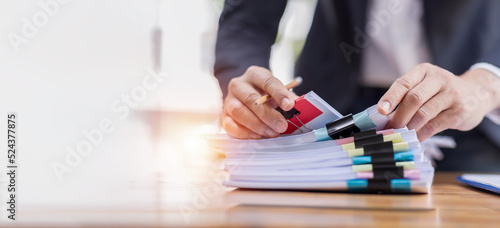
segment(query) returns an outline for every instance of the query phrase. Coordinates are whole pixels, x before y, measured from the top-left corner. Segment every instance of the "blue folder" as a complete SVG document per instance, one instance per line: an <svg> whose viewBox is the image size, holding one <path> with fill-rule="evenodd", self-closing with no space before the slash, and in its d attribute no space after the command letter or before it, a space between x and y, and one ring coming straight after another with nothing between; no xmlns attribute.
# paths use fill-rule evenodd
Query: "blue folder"
<svg viewBox="0 0 500 228"><path fill-rule="evenodd" d="M500 194L500 175L496 174L464 174L464 175L457 177L457 180L468 185L478 188L493 192L497 194Z"/></svg>

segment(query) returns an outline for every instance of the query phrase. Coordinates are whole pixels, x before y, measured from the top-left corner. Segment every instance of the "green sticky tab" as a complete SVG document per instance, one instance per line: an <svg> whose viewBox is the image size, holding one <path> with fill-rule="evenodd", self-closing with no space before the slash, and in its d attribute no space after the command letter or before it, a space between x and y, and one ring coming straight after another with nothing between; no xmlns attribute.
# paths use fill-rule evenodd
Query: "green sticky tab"
<svg viewBox="0 0 500 228"><path fill-rule="evenodd" d="M343 144L342 146L342 150L344 151L348 151L356 149L356 148L354 143L346 143L348 144Z"/></svg>
<svg viewBox="0 0 500 228"><path fill-rule="evenodd" d="M328 135L328 131L326 127L325 127L318 129L314 130L314 134L317 141L322 141L331 140L332 138Z"/></svg>
<svg viewBox="0 0 500 228"><path fill-rule="evenodd" d="M392 141L394 143L398 143L402 142L402 138L401 133L393 133L395 134L387 135L383 136L384 140L384 142Z"/></svg>
<svg viewBox="0 0 500 228"><path fill-rule="evenodd" d="M393 144L393 148L395 152L405 152L409 150L409 146L407 142L398 142L400 143L395 143Z"/></svg>
<svg viewBox="0 0 500 228"><path fill-rule="evenodd" d="M362 131L363 131L375 128L377 127L369 117L368 112L366 109L365 111L363 111L354 115L353 116L354 124Z"/></svg>
<svg viewBox="0 0 500 228"><path fill-rule="evenodd" d="M401 166L406 170L414 169L415 165L413 161L404 161L400 162L396 162L396 166Z"/></svg>
<svg viewBox="0 0 500 228"><path fill-rule="evenodd" d="M359 156L363 156L364 154L364 149L362 148L357 148L359 149L350 150L349 149L348 154L350 158Z"/></svg>
<svg viewBox="0 0 500 228"><path fill-rule="evenodd" d="M365 172L372 171L373 169L373 168L372 164L365 164L361 165L353 165L352 167L352 171L355 172Z"/></svg>

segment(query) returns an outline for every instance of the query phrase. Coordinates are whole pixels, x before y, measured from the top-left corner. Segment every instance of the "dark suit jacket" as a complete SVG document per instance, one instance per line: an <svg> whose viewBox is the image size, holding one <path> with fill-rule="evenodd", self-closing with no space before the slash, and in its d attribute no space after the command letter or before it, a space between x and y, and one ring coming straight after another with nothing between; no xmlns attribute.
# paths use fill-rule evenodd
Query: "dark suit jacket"
<svg viewBox="0 0 500 228"><path fill-rule="evenodd" d="M296 64L296 74L305 78L303 85L294 90L299 95L313 90L342 113L350 113L359 89L358 82L363 48L356 44L356 29L364 31L366 23L367 0L319 0L312 25L302 52ZM500 66L500 0L423 0L424 6L423 21L433 63L458 75L463 74L473 63L486 62ZM242 75L250 65L269 67L270 49L276 38L278 25L286 5L286 0L227 0L220 18L216 49L216 59L214 72L219 81L224 97L227 93L227 86L230 79ZM358 48L348 58L343 54L342 47Z"/></svg>

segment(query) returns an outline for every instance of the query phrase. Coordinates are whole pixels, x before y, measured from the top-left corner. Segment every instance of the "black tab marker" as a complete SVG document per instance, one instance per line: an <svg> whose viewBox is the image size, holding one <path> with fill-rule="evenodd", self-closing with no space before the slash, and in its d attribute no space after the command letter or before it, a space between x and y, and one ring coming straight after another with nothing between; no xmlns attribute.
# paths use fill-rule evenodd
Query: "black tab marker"
<svg viewBox="0 0 500 228"><path fill-rule="evenodd" d="M392 179L404 179L404 167L393 167L395 168L379 169L373 170L373 175L374 173L373 179L385 179L383 180Z"/></svg>
<svg viewBox="0 0 500 228"><path fill-rule="evenodd" d="M348 114L348 115L326 124L327 132L328 130L328 135L333 139L337 139L349 137L356 133L360 132L360 129L354 124L354 120L352 116L352 114Z"/></svg>
<svg viewBox="0 0 500 228"><path fill-rule="evenodd" d="M369 130L356 133L353 135L354 139L354 140L365 137L373 135L376 135L377 134L375 129L371 129L373 130Z"/></svg>
<svg viewBox="0 0 500 228"><path fill-rule="evenodd" d="M386 142L367 144L363 145L363 149L365 157L366 156L370 156L374 154L386 153L392 154L393 157L394 155L393 156L394 153L393 142L391 141L387 142Z"/></svg>
<svg viewBox="0 0 500 228"><path fill-rule="evenodd" d="M374 135L370 135L363 137L354 138L354 144L355 148L361 148L365 145L368 144L379 143L384 142L383 135L381 134L376 134Z"/></svg>
<svg viewBox="0 0 500 228"><path fill-rule="evenodd" d="M376 153L371 155L371 162L374 163L393 163L395 162L394 155L395 154L389 153Z"/></svg>
<svg viewBox="0 0 500 228"><path fill-rule="evenodd" d="M286 111L283 110L279 107L275 109L277 110L277 111L284 116L287 120L291 119L300 114L300 112L294 108L290 109L292 110Z"/></svg>
<svg viewBox="0 0 500 228"><path fill-rule="evenodd" d="M383 171L385 170L394 169L398 168L395 163L372 163L372 170L373 172L381 170Z"/></svg>
<svg viewBox="0 0 500 228"><path fill-rule="evenodd" d="M388 180L384 179L368 179L367 182L367 191L378 192L392 192L391 184L391 180L389 178Z"/></svg>

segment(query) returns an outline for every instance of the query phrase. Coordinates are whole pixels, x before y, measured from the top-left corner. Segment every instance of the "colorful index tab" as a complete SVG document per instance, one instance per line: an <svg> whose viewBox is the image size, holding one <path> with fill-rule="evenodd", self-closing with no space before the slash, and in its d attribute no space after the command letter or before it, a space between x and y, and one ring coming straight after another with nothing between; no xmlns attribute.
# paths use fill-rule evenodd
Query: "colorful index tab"
<svg viewBox="0 0 500 228"><path fill-rule="evenodd" d="M413 152L408 152L403 152L394 154L394 159L396 162L403 161L413 161L414 159ZM353 165L357 165L364 164L372 163L372 156L360 156L356 157L353 157L352 159Z"/></svg>
<svg viewBox="0 0 500 228"><path fill-rule="evenodd" d="M390 191L395 192L410 192L411 190L411 180L403 179L390 179L392 180L387 180L390 184ZM353 180L348 180L347 183L347 187L349 191L364 191L368 190L369 180L365 179L355 179ZM376 189L382 191L386 191L389 189L384 189L380 188L382 189Z"/></svg>
<svg viewBox="0 0 500 228"><path fill-rule="evenodd" d="M394 153L396 153L405 152L410 150L409 146L407 142L399 142L397 143L393 143L393 147ZM365 155L364 148L360 148L356 149L352 149L347 151L350 158L354 157L363 156Z"/></svg>
<svg viewBox="0 0 500 228"><path fill-rule="evenodd" d="M373 171L373 164L364 164L360 165L353 165L352 167L352 171L355 172L362 172ZM403 162L396 162L394 165L403 167L405 170L412 169L413 169L415 165L413 161L405 161Z"/></svg>
<svg viewBox="0 0 500 228"><path fill-rule="evenodd" d="M383 142L386 142L391 141L395 143L403 142L402 141L401 133L396 133L394 134L388 135L384 135L383 138ZM345 151L352 150L356 149L357 146L359 147L357 144L356 146L356 142L351 142L353 143L344 144L342 145L342 149ZM363 145L359 145L361 146Z"/></svg>
<svg viewBox="0 0 500 228"><path fill-rule="evenodd" d="M362 131L363 131L375 128L377 127L369 117L369 114L367 110L365 110L361 112L354 115L353 114L354 124Z"/></svg>
<svg viewBox="0 0 500 228"><path fill-rule="evenodd" d="M404 178L409 179L417 180L420 179L420 171L416 169L412 169L408 170L404 170ZM366 171L368 172L357 172L356 174L356 178L361 179L370 179L374 178L374 172L370 171Z"/></svg>

